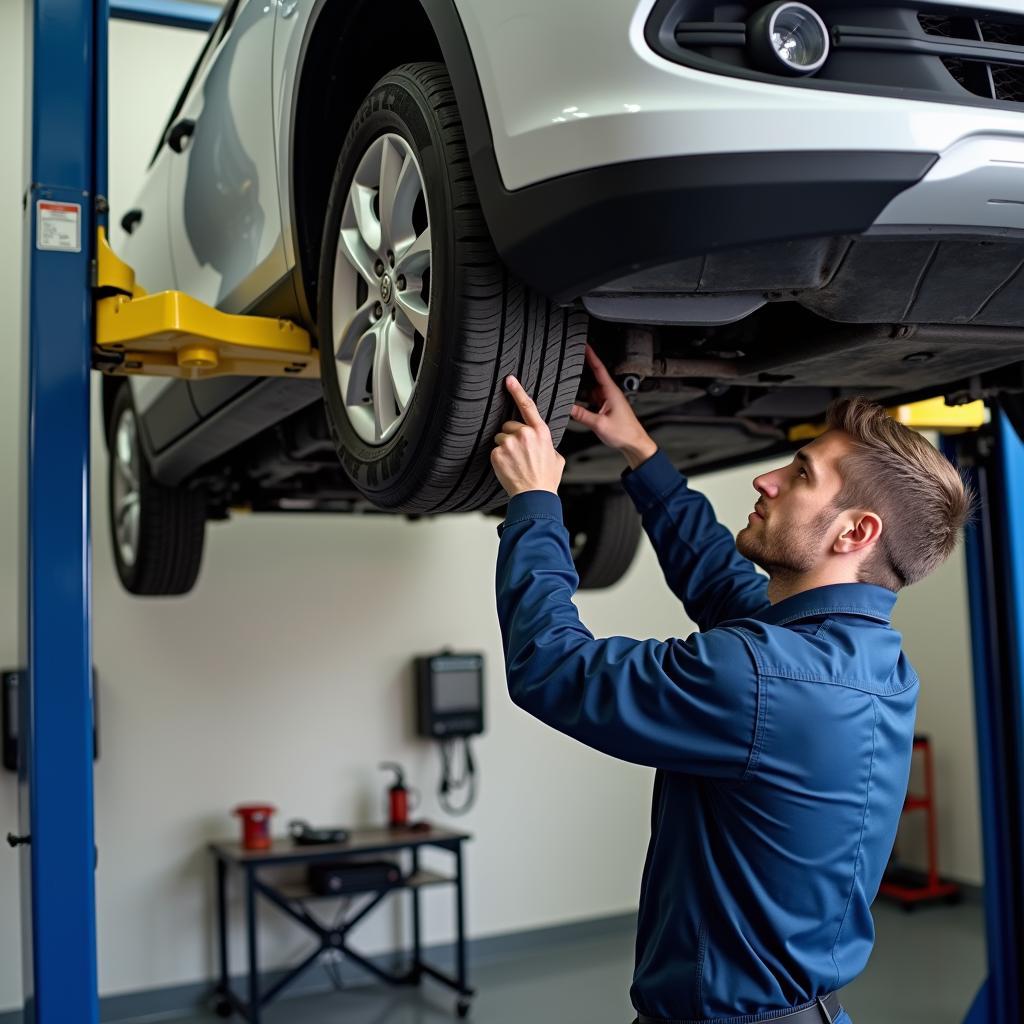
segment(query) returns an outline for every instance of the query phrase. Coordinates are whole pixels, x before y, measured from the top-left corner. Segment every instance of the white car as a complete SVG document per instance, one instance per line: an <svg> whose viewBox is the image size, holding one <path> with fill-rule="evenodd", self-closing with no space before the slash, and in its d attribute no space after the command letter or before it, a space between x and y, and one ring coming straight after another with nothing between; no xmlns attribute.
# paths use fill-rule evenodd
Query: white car
<svg viewBox="0 0 1024 1024"><path fill-rule="evenodd" d="M698 472L786 449L789 426L818 416L838 394L862 393L890 403L933 395L999 398L1018 416L1024 377L1024 18L1020 0L817 0L813 3L706 0L393 0L229 0L162 134L141 196L121 220L129 234L121 252L148 291L176 288L223 310L289 317L319 337L320 379L104 380L111 449L112 530L120 579L135 593L185 593L197 579L205 520L225 517L231 507L432 513L500 509L503 496L488 462L493 436L512 411L501 381L515 372L534 395L567 459L563 498L583 585L606 585L628 567L640 530L618 483L620 462L585 433L566 429L588 338L630 391L647 428L682 470Z"/></svg>

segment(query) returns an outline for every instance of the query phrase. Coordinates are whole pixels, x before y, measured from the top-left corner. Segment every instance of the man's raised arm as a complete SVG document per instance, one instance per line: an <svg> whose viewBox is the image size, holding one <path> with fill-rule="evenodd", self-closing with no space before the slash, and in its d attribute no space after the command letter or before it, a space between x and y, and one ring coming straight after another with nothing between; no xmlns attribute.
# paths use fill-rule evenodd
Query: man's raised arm
<svg viewBox="0 0 1024 1024"><path fill-rule="evenodd" d="M645 529L653 544L668 585L684 605L687 615L704 631L723 621L752 615L767 606L767 580L736 549L733 535L717 521L709 501L700 493L689 488L684 477L657 448L596 353L588 345L587 362L597 382L592 397L597 410L592 412L577 404L572 410L573 419L590 428L603 443L621 452L630 467L622 482L641 514Z"/></svg>

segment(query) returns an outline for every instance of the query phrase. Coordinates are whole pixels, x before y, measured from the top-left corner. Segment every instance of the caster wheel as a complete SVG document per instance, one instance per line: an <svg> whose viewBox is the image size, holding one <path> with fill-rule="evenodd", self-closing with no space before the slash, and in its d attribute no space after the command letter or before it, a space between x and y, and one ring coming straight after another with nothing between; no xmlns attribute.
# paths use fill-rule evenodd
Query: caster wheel
<svg viewBox="0 0 1024 1024"><path fill-rule="evenodd" d="M466 1018L470 1012L471 1006L470 1002L467 1000L460 1000L457 1004L456 1011L458 1018Z"/></svg>
<svg viewBox="0 0 1024 1024"><path fill-rule="evenodd" d="M961 904L963 897L962 892L954 892L946 895L944 898L944 902L948 905L953 906Z"/></svg>
<svg viewBox="0 0 1024 1024"><path fill-rule="evenodd" d="M902 911L906 914L910 914L914 912L916 908L916 904L912 902L905 902L901 904Z"/></svg>
<svg viewBox="0 0 1024 1024"><path fill-rule="evenodd" d="M225 1019L231 1017L235 1011L229 1000L220 997L215 1004L214 1009L217 1016Z"/></svg>

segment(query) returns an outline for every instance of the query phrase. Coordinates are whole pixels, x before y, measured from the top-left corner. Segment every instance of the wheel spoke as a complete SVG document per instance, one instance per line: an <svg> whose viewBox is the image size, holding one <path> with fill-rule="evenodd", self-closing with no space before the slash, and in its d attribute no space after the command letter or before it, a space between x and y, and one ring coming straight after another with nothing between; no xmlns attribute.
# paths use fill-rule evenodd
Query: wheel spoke
<svg viewBox="0 0 1024 1024"><path fill-rule="evenodd" d="M118 522L124 522L130 514L136 510L139 504L139 495L134 493L126 495L122 500L116 514Z"/></svg>
<svg viewBox="0 0 1024 1024"><path fill-rule="evenodd" d="M366 405L372 393L372 385L371 376L373 372L376 353L379 347L379 329L375 326L359 337L355 343L348 374L344 398L346 406L359 407Z"/></svg>
<svg viewBox="0 0 1024 1024"><path fill-rule="evenodd" d="M138 489L138 479L131 461L127 461L122 457L122 453L118 451L114 460L115 470L121 478L128 490L133 491Z"/></svg>
<svg viewBox="0 0 1024 1024"><path fill-rule="evenodd" d="M419 333L422 337L426 339L429 316L429 307L420 296L410 291L396 293L395 301L400 316L410 325L411 329Z"/></svg>
<svg viewBox="0 0 1024 1024"><path fill-rule="evenodd" d="M372 397L374 417L375 440L379 442L385 439L388 428L393 424L396 418L394 389L388 367L387 342L388 326L385 326L378 335L378 344L374 355L372 385Z"/></svg>
<svg viewBox="0 0 1024 1024"><path fill-rule="evenodd" d="M338 254L344 256L346 261L363 279L371 289L377 287L377 277L374 269L375 255L367 245L358 226L352 225L347 227L343 225L339 233Z"/></svg>
<svg viewBox="0 0 1024 1024"><path fill-rule="evenodd" d="M353 360L353 355L360 340L367 332L373 330L373 311L376 300L371 298L357 309L337 333L334 346L335 360L346 362Z"/></svg>
<svg viewBox="0 0 1024 1024"><path fill-rule="evenodd" d="M396 411L399 416L404 412L411 399L415 383L412 373L411 364L414 340L410 335L401 329L397 322L392 322L386 333L386 361L396 405Z"/></svg>
<svg viewBox="0 0 1024 1024"><path fill-rule="evenodd" d="M381 224L373 208L376 189L353 181L350 191L348 202L351 208L352 226L357 228L362 241L369 251L375 253L380 251L382 246L381 231Z"/></svg>
<svg viewBox="0 0 1024 1024"><path fill-rule="evenodd" d="M141 505L137 503L132 505L127 519L127 524L132 550L137 552L138 544L139 528L141 509Z"/></svg>
<svg viewBox="0 0 1024 1024"><path fill-rule="evenodd" d="M410 245L416 235L412 222L413 209L421 189L420 178L411 151L401 152L391 140L385 139L381 158L379 200L380 220L383 243L396 254Z"/></svg>
<svg viewBox="0 0 1024 1024"><path fill-rule="evenodd" d="M396 274L415 275L422 275L424 271L430 267L431 244L431 231L429 226L403 249L396 249L396 263L395 270Z"/></svg>

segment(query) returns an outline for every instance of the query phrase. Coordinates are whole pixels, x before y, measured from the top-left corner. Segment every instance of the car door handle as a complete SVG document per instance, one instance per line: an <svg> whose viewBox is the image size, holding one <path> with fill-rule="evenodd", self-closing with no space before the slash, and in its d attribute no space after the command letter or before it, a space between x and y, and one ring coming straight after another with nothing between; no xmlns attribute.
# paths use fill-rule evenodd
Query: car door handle
<svg viewBox="0 0 1024 1024"><path fill-rule="evenodd" d="M185 118L180 120L173 125L169 131L167 137L167 142L169 146L174 152L179 153L183 152L185 140L191 137L194 132L196 127L196 123L194 119Z"/></svg>
<svg viewBox="0 0 1024 1024"><path fill-rule="evenodd" d="M121 226L126 233L130 235L134 229L143 219L143 211L140 209L131 209L125 213L120 222Z"/></svg>

